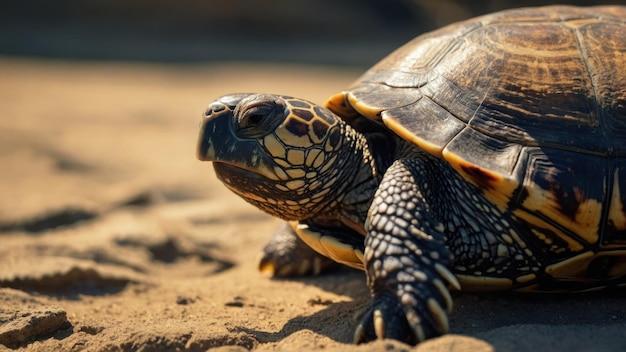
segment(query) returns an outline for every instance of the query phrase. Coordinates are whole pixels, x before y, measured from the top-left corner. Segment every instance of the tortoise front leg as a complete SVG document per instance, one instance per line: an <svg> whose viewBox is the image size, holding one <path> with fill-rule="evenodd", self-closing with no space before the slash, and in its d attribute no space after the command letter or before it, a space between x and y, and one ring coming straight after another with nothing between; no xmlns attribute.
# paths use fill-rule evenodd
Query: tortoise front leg
<svg viewBox="0 0 626 352"><path fill-rule="evenodd" d="M448 329L447 314L453 305L447 286L459 288L458 282L448 268L452 263L453 256L445 245L444 225L431 214L433 204L429 202L436 191L434 175L427 173L425 161L408 160L397 160L386 172L369 210L364 258L368 284L373 297L372 303L355 332L355 342L360 343L379 338L390 338L414 344L429 338L446 333Z"/></svg>
<svg viewBox="0 0 626 352"><path fill-rule="evenodd" d="M258 261L258 267L260 271L274 277L288 277L310 275L310 274L317 275L324 271L337 267L337 263L323 256L312 249L297 236L292 227L294 224L284 221L279 226L270 240L265 246L259 256Z"/></svg>

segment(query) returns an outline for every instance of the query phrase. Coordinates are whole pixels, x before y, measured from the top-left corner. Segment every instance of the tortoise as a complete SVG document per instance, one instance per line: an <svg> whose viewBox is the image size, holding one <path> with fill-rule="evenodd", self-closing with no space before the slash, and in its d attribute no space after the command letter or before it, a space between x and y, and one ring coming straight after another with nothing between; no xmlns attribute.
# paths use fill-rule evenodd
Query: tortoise
<svg viewBox="0 0 626 352"><path fill-rule="evenodd" d="M222 96L208 106L201 123L197 154L200 160L212 161L218 178L232 191L269 214L285 220L263 252L259 268L279 276L317 273L331 266L330 260L364 270L373 298L354 334L356 343L387 337L414 344L447 332L452 290L583 291L626 284L626 6L573 7L552 6L508 10L470 19L418 36L369 69L348 89L330 97L323 107L302 99L281 95L244 93Z"/></svg>

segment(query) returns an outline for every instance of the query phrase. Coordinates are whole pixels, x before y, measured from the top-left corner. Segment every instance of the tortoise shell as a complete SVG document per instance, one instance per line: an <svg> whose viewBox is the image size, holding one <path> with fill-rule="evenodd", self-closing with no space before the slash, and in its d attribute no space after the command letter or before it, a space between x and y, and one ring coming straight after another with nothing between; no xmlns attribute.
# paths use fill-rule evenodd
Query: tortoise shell
<svg viewBox="0 0 626 352"><path fill-rule="evenodd" d="M346 119L359 115L382 121L392 131L431 154L443 158L464 178L479 188L499 209L532 225L532 232L557 261L547 271L573 277L601 251L615 259L626 253L626 6L582 8L555 6L549 8L510 10L458 23L418 37L397 50L366 72L349 90L331 97L326 104L328 108ZM612 271L623 272L625 265L616 265ZM509 240L521 243L516 237Z"/></svg>

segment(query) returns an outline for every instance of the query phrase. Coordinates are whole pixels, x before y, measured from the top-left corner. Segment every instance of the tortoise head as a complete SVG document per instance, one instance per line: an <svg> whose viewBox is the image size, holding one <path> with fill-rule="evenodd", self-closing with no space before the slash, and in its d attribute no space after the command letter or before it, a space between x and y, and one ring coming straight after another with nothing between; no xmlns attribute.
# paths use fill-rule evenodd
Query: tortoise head
<svg viewBox="0 0 626 352"><path fill-rule="evenodd" d="M337 182L343 160L339 156L345 137L346 124L329 110L304 100L290 97L265 94L234 94L221 97L208 106L201 123L197 155L201 161L212 161L218 178L230 189L244 199L272 215L288 220L300 220L312 216L337 198L337 188L341 182Z"/></svg>

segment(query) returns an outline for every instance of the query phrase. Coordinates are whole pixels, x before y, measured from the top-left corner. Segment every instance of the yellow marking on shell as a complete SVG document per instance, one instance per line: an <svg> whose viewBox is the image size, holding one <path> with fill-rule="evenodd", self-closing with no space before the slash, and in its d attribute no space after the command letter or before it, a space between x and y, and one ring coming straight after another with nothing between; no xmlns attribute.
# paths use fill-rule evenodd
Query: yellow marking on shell
<svg viewBox="0 0 626 352"><path fill-rule="evenodd" d="M358 100L357 100L354 94L347 94L346 96L349 103L355 111L359 113L364 116L380 120L380 113L385 109L381 108L377 108L366 104Z"/></svg>
<svg viewBox="0 0 626 352"><path fill-rule="evenodd" d="M456 276L461 284L463 290L474 291L506 290L512 288L513 282L511 279L482 276L476 276L457 274Z"/></svg>
<svg viewBox="0 0 626 352"><path fill-rule="evenodd" d="M505 177L505 176L480 167L472 163L445 149L442 152L442 157L449 162L452 167L466 180L481 190L486 199L498 208L502 212L506 211L509 202L512 197L513 193L519 186L519 182L513 177Z"/></svg>
<svg viewBox="0 0 626 352"><path fill-rule="evenodd" d="M622 202L622 198L621 191L619 185L619 169L616 169L614 175L614 181L613 188L610 205L609 207L608 220L613 226L616 231L622 231L626 230L626 205Z"/></svg>
<svg viewBox="0 0 626 352"><path fill-rule="evenodd" d="M270 134L265 136L263 140L263 144L264 146L274 158L278 158L285 159L286 157L286 151L284 147L278 140L274 134Z"/></svg>
<svg viewBox="0 0 626 352"><path fill-rule="evenodd" d="M357 269L364 270L363 253L351 246L340 242L335 238L331 236L322 236L319 232L313 231L305 224L291 222L290 224L298 236L310 247L317 252L325 256L338 262Z"/></svg>
<svg viewBox="0 0 626 352"><path fill-rule="evenodd" d="M531 225L536 228L542 229L546 229L557 235L560 238L567 243L567 248L574 252L581 251L584 247L583 245L570 236L559 229L550 224L544 220L530 213L523 209L516 209L513 213L515 216L525 221Z"/></svg>
<svg viewBox="0 0 626 352"><path fill-rule="evenodd" d="M594 244L598 241L600 221L602 216L602 204L594 199L588 199L579 203L574 219L563 214L558 200L552 192L546 190L535 184L527 187L528 195L522 204L522 206L532 212L541 213L568 230L582 238L589 244Z"/></svg>
<svg viewBox="0 0 626 352"><path fill-rule="evenodd" d="M295 226L292 221L292 227L296 233L306 244L317 252L325 256L330 258L326 250L322 245L320 241L321 235L319 232L311 231L308 226L308 225L295 222Z"/></svg>
<svg viewBox="0 0 626 352"><path fill-rule="evenodd" d="M589 264L592 260L594 256L594 252L589 251L567 259L552 265L546 267L545 272L549 275L555 278L575 278L584 276L583 274L587 269Z"/></svg>
<svg viewBox="0 0 626 352"><path fill-rule="evenodd" d="M442 146L429 142L427 139L421 138L416 134L406 128L400 123L392 116L384 114L382 119L386 126L387 126L403 139L409 141L428 153L441 158L442 156Z"/></svg>
<svg viewBox="0 0 626 352"><path fill-rule="evenodd" d="M332 96L325 102L324 107L336 114L345 118L352 118L360 115L349 103L347 99L347 92L341 92Z"/></svg>
<svg viewBox="0 0 626 352"><path fill-rule="evenodd" d="M363 262L355 252L354 247L340 242L334 237L329 236L322 236L319 240L321 244L325 249L328 254L326 255L337 262L347 265L351 267L359 269L364 270L364 266Z"/></svg>

